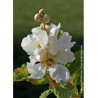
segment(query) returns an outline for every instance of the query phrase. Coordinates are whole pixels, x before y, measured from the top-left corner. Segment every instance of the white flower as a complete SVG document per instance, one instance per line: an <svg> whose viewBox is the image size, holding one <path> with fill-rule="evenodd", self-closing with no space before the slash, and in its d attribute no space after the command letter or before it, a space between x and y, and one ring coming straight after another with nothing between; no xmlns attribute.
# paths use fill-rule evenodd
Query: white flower
<svg viewBox="0 0 98 98"><path fill-rule="evenodd" d="M48 43L48 36L45 30L41 30L38 26L37 28L33 28L32 30L33 34L26 36L28 37L23 38L21 45L24 50L29 54L32 55L36 55L42 51L40 50L43 50Z"/></svg>
<svg viewBox="0 0 98 98"><path fill-rule="evenodd" d="M67 68L62 64L68 64L66 63L71 62L75 60L74 54L72 53L70 49L75 43L76 42L71 42L71 37L68 32L64 32L59 39L57 39L60 27L61 27L61 24L59 22L58 26L54 25L55 24L47 25L46 26L46 31L41 29L40 27L33 28L32 30L31 30L33 34L29 35L23 39L21 45L24 50L30 55L30 63L27 63L27 68L30 74L29 78L36 79L40 79L45 76L46 71L49 71L49 73L52 79L56 81L58 83L62 81L66 82L68 81L70 77L70 73ZM37 62L37 61L41 63L34 64Z"/></svg>
<svg viewBox="0 0 98 98"><path fill-rule="evenodd" d="M48 36L46 31L45 30L41 30L38 26L37 28L34 28L31 30L34 36L36 36L36 37L38 40L41 47L45 47L48 43Z"/></svg>
<svg viewBox="0 0 98 98"><path fill-rule="evenodd" d="M68 32L64 32L59 39L57 39L58 33L61 26L60 22L56 28L56 26L51 29L50 31L49 38L49 42L50 52L54 55L59 51L64 51L66 49L71 49L69 48L73 47L73 45L77 42L71 42L72 36L70 36Z"/></svg>
<svg viewBox="0 0 98 98"><path fill-rule="evenodd" d="M54 55L59 51L64 51L65 49L69 49L69 48L73 47L73 45L77 42L71 42L71 38L73 38L67 33L69 32L64 32L62 36L61 36L58 40L56 36L52 36L49 38L50 52Z"/></svg>
<svg viewBox="0 0 98 98"><path fill-rule="evenodd" d="M30 57L31 61L30 63L27 63L27 68L29 72L29 73L32 75L28 77L31 78L36 79L40 79L45 75L46 71L49 71L49 73L52 79L56 81L58 83L62 81L66 82L68 81L70 77L70 73L67 68L68 67L66 67L63 65L61 64L67 64L65 63L71 62L75 59L73 53L67 50L56 54L55 56L51 54L48 50L48 49L44 50L43 50L40 56L40 60L39 62L41 63L35 64L35 63L37 60L33 57L32 56ZM33 61L35 62L32 62Z"/></svg>
<svg viewBox="0 0 98 98"><path fill-rule="evenodd" d="M69 49L74 46L74 44L77 42L71 42L72 37L70 36L68 32L64 32L60 38L58 40L57 38L59 30L61 26L60 22L58 25L59 26L57 26L53 24L49 25L51 26L47 25L46 28L50 30L49 34L48 38L49 36L48 40L48 44L49 50L54 56L58 51L64 51L65 49Z"/></svg>
<svg viewBox="0 0 98 98"><path fill-rule="evenodd" d="M48 31L52 30L50 34L49 32L49 36L48 36L46 31L41 29L40 28L40 27L33 28L32 31L31 29L32 34L27 36L28 37L23 38L21 45L22 47L28 54L33 56L36 55L40 54L41 51L47 47L47 45L51 39L50 40L48 39L52 36L51 35L53 36L53 31L56 31L54 30L58 31L59 30L60 26L60 24L57 26L53 24L49 25L51 26L47 25L46 27ZM58 30L56 30L57 28Z"/></svg>

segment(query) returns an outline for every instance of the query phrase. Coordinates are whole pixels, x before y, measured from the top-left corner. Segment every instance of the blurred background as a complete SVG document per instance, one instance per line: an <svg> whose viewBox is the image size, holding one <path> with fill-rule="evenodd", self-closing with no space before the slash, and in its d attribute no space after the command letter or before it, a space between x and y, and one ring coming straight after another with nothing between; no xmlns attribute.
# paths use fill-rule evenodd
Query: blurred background
<svg viewBox="0 0 98 98"><path fill-rule="evenodd" d="M54 23L54 24L58 25L59 21L60 22L62 26L61 27L62 30L69 32L70 35L72 35L72 41L76 41L76 43L74 47L72 49L73 52L80 50L80 45L83 45L83 0L14 0L13 8L14 12L14 21L13 25L14 29L13 34L14 34L13 38L14 42L13 44L14 48L14 64L13 69L14 69L21 66L24 63L29 62L28 56L25 51L21 48L21 42L23 38L24 37L28 35L26 34L31 34L31 29L35 27L40 25L40 23L35 21L34 20L33 18L35 14L40 10L38 9L44 8L46 12L50 17L50 23ZM39 98L40 94L44 91L48 89L48 85L44 85L40 86L32 85L31 83L27 82L14 82L14 98ZM57 98L52 94L47 97L49 98Z"/></svg>

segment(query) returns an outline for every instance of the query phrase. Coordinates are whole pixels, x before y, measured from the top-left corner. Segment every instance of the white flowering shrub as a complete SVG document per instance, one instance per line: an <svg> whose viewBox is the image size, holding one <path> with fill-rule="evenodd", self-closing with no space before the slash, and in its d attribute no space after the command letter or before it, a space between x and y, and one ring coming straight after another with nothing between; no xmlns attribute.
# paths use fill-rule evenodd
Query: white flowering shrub
<svg viewBox="0 0 98 98"><path fill-rule="evenodd" d="M21 67L14 70L14 75L13 73L14 79L14 81L27 81L33 83L31 84L40 85L49 84L49 90L43 92L39 98L46 98L50 93L54 93L57 98L80 98L81 94L79 92L77 88L77 85L80 85L80 80L79 82L80 74L80 51L79 51L74 54L71 50L71 48L77 43L75 42L71 42L72 38L72 36L67 32L62 31L64 30L60 30L61 26L60 22L57 26L54 24L47 25L46 22L47 24L50 20L50 17L46 14L45 13L44 9L41 9L34 17L35 21L39 21L43 22L39 25L41 26L36 27L31 30L32 34L28 34L27 37L23 38L21 43L21 47L22 47L24 51L26 51L29 56L30 62L26 62L28 63L22 65Z"/></svg>

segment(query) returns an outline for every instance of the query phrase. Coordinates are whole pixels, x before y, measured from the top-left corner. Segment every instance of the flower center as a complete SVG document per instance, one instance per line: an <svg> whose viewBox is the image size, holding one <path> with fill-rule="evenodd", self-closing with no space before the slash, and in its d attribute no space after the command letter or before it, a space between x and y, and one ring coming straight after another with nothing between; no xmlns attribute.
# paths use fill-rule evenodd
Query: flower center
<svg viewBox="0 0 98 98"><path fill-rule="evenodd" d="M54 63L53 59L49 58L51 59L46 60L46 64L49 66L50 66Z"/></svg>
<svg viewBox="0 0 98 98"><path fill-rule="evenodd" d="M54 62L54 58L49 51L45 50L44 50L41 55L40 60L41 58L40 63L41 63L47 66L47 68L52 66L53 64L54 66L55 60Z"/></svg>

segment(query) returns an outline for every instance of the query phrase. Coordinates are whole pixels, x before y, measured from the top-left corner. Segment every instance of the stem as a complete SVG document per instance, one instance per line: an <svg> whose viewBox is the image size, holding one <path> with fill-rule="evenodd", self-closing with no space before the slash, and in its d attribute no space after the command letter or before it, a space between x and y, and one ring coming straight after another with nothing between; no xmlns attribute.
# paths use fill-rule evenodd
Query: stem
<svg viewBox="0 0 98 98"><path fill-rule="evenodd" d="M44 30L48 33L46 34L49 35L49 33L46 28L46 23L42 20L44 19L39 20L42 22L43 26L42 30Z"/></svg>
<svg viewBox="0 0 98 98"><path fill-rule="evenodd" d="M52 79L51 83L53 87L54 88L57 84L54 79L53 81Z"/></svg>
<svg viewBox="0 0 98 98"><path fill-rule="evenodd" d="M45 24L46 25L44 21L42 20L43 25L43 29L46 30Z"/></svg>
<svg viewBox="0 0 98 98"><path fill-rule="evenodd" d="M48 76L47 78L50 82L50 84L51 84L53 88L58 85L55 80L52 80L52 78Z"/></svg>
<svg viewBox="0 0 98 98"><path fill-rule="evenodd" d="M46 26L45 28L46 23L42 20L44 19L39 20L42 22L43 26L43 30L47 31L46 30Z"/></svg>

